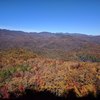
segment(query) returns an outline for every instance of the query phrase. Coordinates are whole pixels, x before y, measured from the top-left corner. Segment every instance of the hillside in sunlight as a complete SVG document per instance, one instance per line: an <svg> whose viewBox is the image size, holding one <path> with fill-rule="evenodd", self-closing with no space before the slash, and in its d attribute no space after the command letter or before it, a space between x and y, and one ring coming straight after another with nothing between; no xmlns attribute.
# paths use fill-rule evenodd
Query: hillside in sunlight
<svg viewBox="0 0 100 100"><path fill-rule="evenodd" d="M96 100L100 95L100 40L100 36L91 36L80 34L73 34L65 33L67 34L45 32L35 33L36 32L30 33L19 31L15 31L5 30L1 29L0 32L0 100L3 99L18 100L16 99L25 100L31 97L31 99L36 100L47 100L48 98L54 100L73 100L73 98L79 100L79 99L84 100Z"/></svg>
<svg viewBox="0 0 100 100"><path fill-rule="evenodd" d="M31 89L32 91L36 91L40 92L44 91L48 91L56 95L56 96L67 97L68 94L72 89L75 93L77 95L75 96L80 98L85 96L89 94L90 93L96 97L100 92L100 63L94 62L96 63L90 62L85 62L71 61L57 60L40 56L33 52L22 49L12 49L14 50L5 51L1 51L0 54L0 98L10 98L11 94L15 95L15 97L19 97L25 94L25 92L27 89Z"/></svg>

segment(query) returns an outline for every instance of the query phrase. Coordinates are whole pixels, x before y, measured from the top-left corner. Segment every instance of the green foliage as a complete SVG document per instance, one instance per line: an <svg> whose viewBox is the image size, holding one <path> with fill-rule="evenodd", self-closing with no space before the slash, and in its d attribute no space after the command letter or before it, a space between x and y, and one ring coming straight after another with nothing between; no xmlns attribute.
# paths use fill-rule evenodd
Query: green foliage
<svg viewBox="0 0 100 100"><path fill-rule="evenodd" d="M12 67L8 69L10 72L12 74L16 72L16 68L14 67Z"/></svg>
<svg viewBox="0 0 100 100"><path fill-rule="evenodd" d="M26 71L28 70L29 65L25 64L19 66L21 71L25 72Z"/></svg>
<svg viewBox="0 0 100 100"><path fill-rule="evenodd" d="M10 79L10 78L13 74L14 73L16 72L16 68L14 67L11 67L4 69L0 71L0 80L1 82L6 80L9 79Z"/></svg>
<svg viewBox="0 0 100 100"><path fill-rule="evenodd" d="M11 74L12 73L8 70L4 70L0 71L0 77L4 79L8 78Z"/></svg>
<svg viewBox="0 0 100 100"><path fill-rule="evenodd" d="M87 62L85 61L96 62L100 62L100 59L95 56L91 55L81 54L83 55L78 55L78 58L82 61Z"/></svg>

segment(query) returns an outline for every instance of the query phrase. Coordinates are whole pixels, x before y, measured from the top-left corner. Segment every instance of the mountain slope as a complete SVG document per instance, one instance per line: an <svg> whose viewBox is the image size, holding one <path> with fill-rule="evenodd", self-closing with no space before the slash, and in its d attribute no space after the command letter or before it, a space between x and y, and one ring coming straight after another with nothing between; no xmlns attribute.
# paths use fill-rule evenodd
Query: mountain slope
<svg viewBox="0 0 100 100"><path fill-rule="evenodd" d="M98 59L99 62L100 58L100 36L92 36L81 34L71 34L67 33L63 34L64 33L58 33L42 32L38 33L34 32L29 33L20 31L15 31L5 30L1 29L0 32L0 49L3 50L1 49L22 48L26 48L34 51L44 56L58 59L73 60L79 59L79 57L77 55L81 56L80 55L86 54L86 56L94 56L93 60L94 59Z"/></svg>

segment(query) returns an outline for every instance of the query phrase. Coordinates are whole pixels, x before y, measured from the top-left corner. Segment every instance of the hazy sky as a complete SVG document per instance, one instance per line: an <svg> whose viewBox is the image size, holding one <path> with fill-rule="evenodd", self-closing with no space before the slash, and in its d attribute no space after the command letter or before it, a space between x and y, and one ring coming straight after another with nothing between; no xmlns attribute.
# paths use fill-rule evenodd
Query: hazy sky
<svg viewBox="0 0 100 100"><path fill-rule="evenodd" d="M100 0L0 0L0 28L14 29L28 31L40 31L59 32L63 32L80 33L96 35L100 35Z"/></svg>

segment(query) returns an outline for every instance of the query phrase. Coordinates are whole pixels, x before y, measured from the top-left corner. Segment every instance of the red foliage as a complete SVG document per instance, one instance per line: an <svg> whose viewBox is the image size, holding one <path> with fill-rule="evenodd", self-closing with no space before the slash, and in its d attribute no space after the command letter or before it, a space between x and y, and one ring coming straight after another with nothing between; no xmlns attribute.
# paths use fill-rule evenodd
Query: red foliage
<svg viewBox="0 0 100 100"><path fill-rule="evenodd" d="M8 99L9 98L8 87L6 85L4 86L0 89L0 92L4 99Z"/></svg>
<svg viewBox="0 0 100 100"><path fill-rule="evenodd" d="M20 92L23 92L25 89L26 88L22 85L18 85L20 86L18 88Z"/></svg>
<svg viewBox="0 0 100 100"><path fill-rule="evenodd" d="M17 77L21 77L21 74L20 73L16 73L15 76Z"/></svg>

